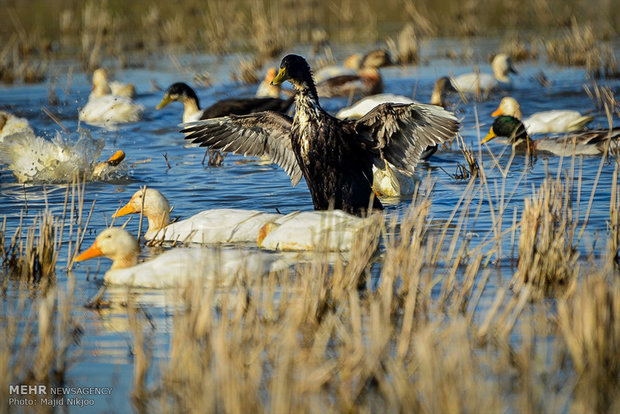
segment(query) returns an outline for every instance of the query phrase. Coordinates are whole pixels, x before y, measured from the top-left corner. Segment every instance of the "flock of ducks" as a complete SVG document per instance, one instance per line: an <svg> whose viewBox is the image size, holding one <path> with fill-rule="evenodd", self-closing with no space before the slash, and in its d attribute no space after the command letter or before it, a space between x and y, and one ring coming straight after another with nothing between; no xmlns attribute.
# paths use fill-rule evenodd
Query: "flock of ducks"
<svg viewBox="0 0 620 414"><path fill-rule="evenodd" d="M193 143L216 150L266 158L282 167L295 185L304 177L311 195L315 211L284 215L253 210L229 209L208 209L181 221L171 220L171 204L158 190L142 188L112 217L140 214L148 219L148 228L144 237L151 242L202 246L171 249L151 260L138 264L140 246L136 238L122 228L109 228L99 234L93 245L76 257L76 262L104 255L114 262L105 276L105 283L158 288L176 285L192 278L203 277L205 283L232 283L234 276L251 269L256 275L288 268L292 264L273 252L283 250L302 251L320 249L343 252L351 249L362 230L377 225L377 216L370 213L383 208L379 197L411 195L414 187L413 175L418 162L435 152L438 145L454 139L460 125L454 114L443 107L448 93L489 93L495 89L509 90L512 86L509 74L516 72L508 56L500 53L492 62L493 74L475 73L437 80L429 104L417 102L405 96L381 93L383 87L379 67L391 63L377 54L349 60L347 67L329 67L313 76L310 66L302 56L286 55L277 70L270 70L253 98L222 100L202 110L196 92L184 82L174 83L166 91L157 110L175 101L183 103L184 137ZM493 115L496 120L482 143L504 136L516 151L542 151L556 155L599 154L620 136L620 127L609 130L583 130L593 117L573 111L554 110L533 114L522 120L521 107L514 98L504 97ZM54 166L36 166L34 170L51 170L69 164L98 177L119 166L125 155L120 151L102 163L93 163L99 153L88 155L86 164L71 158L71 152L84 153L85 149L63 143L60 137L49 141L36 137L25 119L0 112L0 162L9 165L19 181L33 180L32 168L16 161L17 156L44 145L36 139L47 141L52 148L46 150ZM118 123L138 121L145 108L131 100L135 91L132 86L109 82L105 70L99 69L93 75L93 88L87 103L78 114L81 121L104 127ZM321 107L318 98L332 96L367 96L332 116ZM532 139L531 135L543 133L570 133L561 137ZM221 248L231 244L252 245L254 249ZM292 92L281 88L286 80L293 86ZM90 146L102 148L102 143L91 139ZM287 115L295 103L294 117ZM28 158L45 159L39 153ZM220 248L203 247L212 243Z"/></svg>

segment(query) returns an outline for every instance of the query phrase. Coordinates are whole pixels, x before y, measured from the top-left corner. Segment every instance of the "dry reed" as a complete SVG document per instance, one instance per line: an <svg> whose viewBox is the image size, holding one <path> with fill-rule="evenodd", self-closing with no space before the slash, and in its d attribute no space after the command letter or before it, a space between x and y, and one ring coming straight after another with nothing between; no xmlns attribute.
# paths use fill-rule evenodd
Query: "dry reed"
<svg viewBox="0 0 620 414"><path fill-rule="evenodd" d="M509 166L502 166L497 162L479 166L479 179L469 181L451 215L440 222L432 218L431 182L419 187L408 210L400 217L376 217L377 221L358 237L356 246L345 258L330 259L322 253L298 265L294 273L279 273L260 278L242 274L228 290L192 282L178 291L180 306L174 308L169 358L160 368L154 364L145 311L128 299L128 317L132 343L134 375L132 401L137 412L147 412L157 407L168 412L380 412L493 412L517 410L521 412L571 412L612 411L618 407L618 319L620 299L615 268L603 257L600 268L610 276L581 277L578 265L565 269L578 258L575 250L579 196L579 175L559 173L549 175L528 200L520 219L509 208L514 195L505 186ZM0 317L6 335L0 341L0 368L9 373L0 383L0 393L6 393L7 384L55 381L70 375L71 358L80 329L71 312L72 278L66 296L53 286L31 300L25 292ZM489 256L504 257L501 240L517 229L521 232L513 289L487 266ZM83 184L74 183L66 197L65 212L71 211L69 238L72 247L79 244L84 233ZM493 224L487 235L471 239L482 204L492 207ZM618 194L611 193L609 255L616 255L618 242L617 219ZM541 302L531 304L539 296L558 301L557 311ZM552 287L560 280L568 288L560 294ZM384 237L381 249L375 254L380 234ZM530 240L531 249L524 248L524 239ZM499 182L488 179L499 172ZM23 331L16 327L26 318ZM58 229L56 237L67 232Z"/></svg>
<svg viewBox="0 0 620 414"><path fill-rule="evenodd" d="M558 303L558 324L565 342L577 375L577 380L574 406L578 412L617 412L620 408L620 401L617 396L620 390L620 356L618 349L620 341L620 287L617 282L617 274L607 277L601 274L592 274L585 277L569 298L562 300Z"/></svg>
<svg viewBox="0 0 620 414"><path fill-rule="evenodd" d="M535 286L533 292L547 293L560 286L565 286L578 277L579 269L577 262L579 255L573 241L577 227L578 219L573 213L572 198L573 191L571 178L567 177L563 180L548 178L544 180L537 192L530 198L526 198L520 225L518 269L513 278L513 288L518 291L526 284L531 284Z"/></svg>

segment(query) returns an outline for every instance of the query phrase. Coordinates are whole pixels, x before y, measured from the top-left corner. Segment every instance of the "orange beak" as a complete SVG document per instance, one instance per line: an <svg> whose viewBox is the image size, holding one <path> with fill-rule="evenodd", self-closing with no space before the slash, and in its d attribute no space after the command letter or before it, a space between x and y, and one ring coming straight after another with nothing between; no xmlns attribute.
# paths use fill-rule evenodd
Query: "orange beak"
<svg viewBox="0 0 620 414"><path fill-rule="evenodd" d="M95 241L91 247L84 251L73 260L76 261L82 261L93 258L103 256L103 254L101 250L100 250L98 246L97 241Z"/></svg>
<svg viewBox="0 0 620 414"><path fill-rule="evenodd" d="M113 213L112 217L119 217L124 216L129 214L138 213L138 209L137 211L132 205L131 201L129 201L129 202L114 214Z"/></svg>
<svg viewBox="0 0 620 414"><path fill-rule="evenodd" d="M498 107L491 115L494 117L501 115L503 115L503 114L502 110Z"/></svg>
<svg viewBox="0 0 620 414"><path fill-rule="evenodd" d="M121 150L116 151L113 155L105 162L112 166L116 166L121 163L124 159L125 157L125 153Z"/></svg>

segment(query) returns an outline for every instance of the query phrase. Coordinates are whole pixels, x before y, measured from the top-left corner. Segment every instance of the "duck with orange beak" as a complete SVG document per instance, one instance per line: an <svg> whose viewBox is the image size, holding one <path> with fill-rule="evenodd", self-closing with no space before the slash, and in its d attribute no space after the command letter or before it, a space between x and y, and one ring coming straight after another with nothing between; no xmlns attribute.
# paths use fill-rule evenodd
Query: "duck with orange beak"
<svg viewBox="0 0 620 414"><path fill-rule="evenodd" d="M121 228L108 228L98 235L93 244L73 260L79 262L98 257L105 257L112 260L112 265L103 278L106 284L150 288L163 288L180 286L192 280L201 280L206 284L231 285L237 277L249 277L286 269L291 265L276 254L238 249L176 248L169 250L150 260L138 264L138 258L140 251L138 242L129 232Z"/></svg>

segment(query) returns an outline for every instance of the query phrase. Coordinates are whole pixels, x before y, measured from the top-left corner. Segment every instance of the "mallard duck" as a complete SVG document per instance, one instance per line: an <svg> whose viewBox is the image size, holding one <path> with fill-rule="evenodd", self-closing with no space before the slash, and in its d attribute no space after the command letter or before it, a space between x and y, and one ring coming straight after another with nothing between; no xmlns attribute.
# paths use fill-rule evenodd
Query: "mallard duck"
<svg viewBox="0 0 620 414"><path fill-rule="evenodd" d="M50 140L39 137L29 132L21 132L6 137L0 144L0 163L7 165L19 182L70 182L76 176L88 181L95 180L105 180L119 177L126 171L121 164L125 156L124 151L118 151L107 160L102 162L95 162L104 147L104 139L96 140L92 139L87 133L82 133L76 142L64 137L59 133Z"/></svg>
<svg viewBox="0 0 620 414"><path fill-rule="evenodd" d="M594 119L594 116L587 116L581 115L578 111L568 110L552 110L534 113L526 119L522 121L526 129L529 134L546 133L555 133L572 132L582 130L590 122ZM492 114L492 116L508 115L522 120L522 115L521 108L518 102L513 98L508 96L502 99L498 107Z"/></svg>
<svg viewBox="0 0 620 414"><path fill-rule="evenodd" d="M293 102L293 98L285 100L280 98L265 97L259 98L231 99L225 99L218 101L204 110L200 109L199 100L194 90L188 85L182 82L178 82L171 85L167 90L163 98L156 108L159 110L174 101L182 102L184 106L183 121L184 123L230 115L242 115L267 110L285 113L289 109Z"/></svg>
<svg viewBox="0 0 620 414"><path fill-rule="evenodd" d="M211 283L229 285L239 276L260 275L285 269L290 265L278 256L264 252L234 249L176 248L169 250L149 261L138 263L140 249L137 240L127 231L121 228L108 228L100 233L93 244L74 259L77 262L103 256L113 261L111 268L105 273L104 280L107 285L123 285L148 288L163 288L181 286L191 280L202 280L207 284Z"/></svg>
<svg viewBox="0 0 620 414"><path fill-rule="evenodd" d="M470 73L457 76L452 81L454 88L463 93L487 93L495 89L511 90L512 86L512 81L508 74L511 73L518 74L512 65L510 57L504 53L500 53L495 56L492 62L493 75L485 73Z"/></svg>
<svg viewBox="0 0 620 414"><path fill-rule="evenodd" d="M345 97L352 96L363 96L383 93L383 85L382 78L378 69L374 68L362 68L352 75L341 75L328 78L317 83L316 88L319 97L334 97L341 96Z"/></svg>
<svg viewBox="0 0 620 414"><path fill-rule="evenodd" d="M107 81L107 76L104 69L97 69L93 75L93 88L88 101L84 107L79 112L79 120L83 122L97 126L107 127L121 123L136 122L141 119L144 109L143 105L134 103L128 96L113 95Z"/></svg>
<svg viewBox="0 0 620 414"><path fill-rule="evenodd" d="M370 207L377 209L382 209L381 201L372 198L372 165L384 168L387 161L403 174L412 175L424 149L452 138L458 131L458 122L453 114L436 106L420 104L382 104L357 121L340 120L330 115L321 108L309 65L302 56L288 55L281 62L279 72L272 82L278 84L287 80L292 83L297 92L295 96L296 108L294 120L284 115L268 111L242 116L231 116L202 121L188 125L182 132L190 134L185 137L200 145L251 156L269 155L272 160L284 168L294 186L304 174L316 210L339 209L355 214L361 214Z"/></svg>
<svg viewBox="0 0 620 414"><path fill-rule="evenodd" d="M258 237L258 247L273 250L298 251L318 250L331 251L350 251L362 230L379 226L378 215L373 215L367 218L361 218L344 212L340 210L327 211L295 212L279 218L264 225L260 230Z"/></svg>
<svg viewBox="0 0 620 414"><path fill-rule="evenodd" d="M148 188L136 191L128 203L112 216L119 217L129 214L142 212L148 220L148 229L145 236L146 240L169 241L175 241L191 243L210 244L249 242L256 243L259 231L264 225L277 219L282 215L262 212L255 210L227 209L214 209L202 211L189 218L170 224L170 204L164 195L156 189Z"/></svg>
<svg viewBox="0 0 620 414"><path fill-rule="evenodd" d="M393 60L388 52L384 50L377 49L369 52L364 55L357 53L351 55L346 58L343 65L329 65L323 67L314 73L314 80L317 85L331 78L335 78L343 76L359 77L358 71L361 69L376 69L394 64Z"/></svg>
<svg viewBox="0 0 620 414"><path fill-rule="evenodd" d="M543 152L561 156L584 155L599 155L604 153L606 147L609 143L613 148L618 148L618 140L620 137L620 127L610 129L586 130L581 132L571 133L556 137L549 137L532 140L528 135L524 124L517 118L510 116L500 116L495 119L489 132L481 142L484 143L488 142L496 137L506 137L515 150L526 152Z"/></svg>
<svg viewBox="0 0 620 414"><path fill-rule="evenodd" d="M17 133L26 133L34 135L34 132L30 126L27 119L18 117L14 115L4 111L0 111L0 143L7 136Z"/></svg>
<svg viewBox="0 0 620 414"><path fill-rule="evenodd" d="M394 61L388 51L381 49L376 49L371 51L370 51L363 55L359 53L354 54L347 57L344 62L344 66L352 69L371 68L378 68L393 65Z"/></svg>

